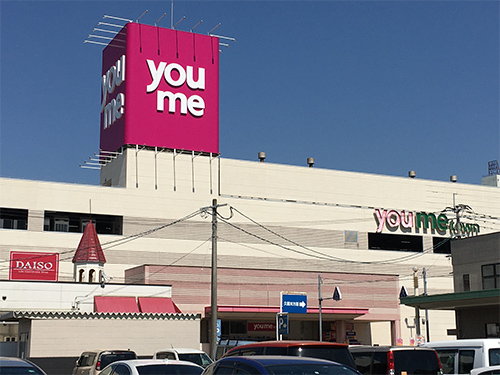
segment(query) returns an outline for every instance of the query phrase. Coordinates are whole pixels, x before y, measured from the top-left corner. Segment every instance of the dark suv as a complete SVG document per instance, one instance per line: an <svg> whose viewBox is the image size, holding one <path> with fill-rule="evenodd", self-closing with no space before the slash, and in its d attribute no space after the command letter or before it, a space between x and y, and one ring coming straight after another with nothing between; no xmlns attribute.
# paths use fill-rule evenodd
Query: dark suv
<svg viewBox="0 0 500 375"><path fill-rule="evenodd" d="M286 340L282 341L267 341L238 346L228 351L223 357L234 356L272 355L280 355L306 357L310 357L324 359L340 363L355 368L355 364L346 344L329 342L311 341L293 341Z"/></svg>
<svg viewBox="0 0 500 375"><path fill-rule="evenodd" d="M351 346L349 349L354 359L356 365L356 369L364 375L401 375L424 374L442 375L441 364L435 350L428 350L428 348L416 347L392 346Z"/></svg>

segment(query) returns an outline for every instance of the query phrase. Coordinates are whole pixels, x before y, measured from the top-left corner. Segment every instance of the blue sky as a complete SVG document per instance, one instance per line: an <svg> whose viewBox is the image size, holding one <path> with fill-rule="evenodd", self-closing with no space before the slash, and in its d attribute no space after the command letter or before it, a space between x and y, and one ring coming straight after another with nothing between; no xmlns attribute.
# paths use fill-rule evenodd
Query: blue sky
<svg viewBox="0 0 500 375"><path fill-rule="evenodd" d="M499 78L499 1L188 1L174 0L174 22L186 16L176 29L188 31L200 20L205 21L194 31L206 33L220 22L217 34L236 38L237 42L222 50L220 58L220 151L223 158L257 160L257 153L265 150L268 162L306 166L307 157L315 157L315 167L407 177L408 170L415 170L418 178L448 181L450 174L457 174L459 182L478 184L487 171L487 161L500 159ZM101 57L102 46L82 43L104 15L136 19L147 10L140 23L153 24L166 12L158 26L170 27L170 1L15 1L1 0L1 26L0 176L5 177L93 184L98 184L99 172L78 168L81 163L99 149L99 130Z"/></svg>

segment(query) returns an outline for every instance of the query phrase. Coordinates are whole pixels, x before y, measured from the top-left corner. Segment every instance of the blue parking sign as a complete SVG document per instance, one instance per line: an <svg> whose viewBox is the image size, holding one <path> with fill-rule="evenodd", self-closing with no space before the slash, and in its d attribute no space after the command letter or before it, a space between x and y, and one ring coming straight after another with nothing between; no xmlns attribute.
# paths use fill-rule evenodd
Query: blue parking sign
<svg viewBox="0 0 500 375"><path fill-rule="evenodd" d="M221 324L221 319L217 319L217 338L220 339L221 335L221 329L222 331Z"/></svg>
<svg viewBox="0 0 500 375"><path fill-rule="evenodd" d="M289 333L289 329L288 314L278 314L277 316L277 320L278 334L281 335L288 335Z"/></svg>

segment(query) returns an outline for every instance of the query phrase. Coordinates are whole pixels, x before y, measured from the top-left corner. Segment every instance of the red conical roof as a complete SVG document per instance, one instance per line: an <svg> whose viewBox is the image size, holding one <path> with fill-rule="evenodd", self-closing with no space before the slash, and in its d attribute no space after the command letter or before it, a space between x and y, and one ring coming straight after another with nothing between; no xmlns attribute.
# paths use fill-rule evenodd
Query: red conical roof
<svg viewBox="0 0 500 375"><path fill-rule="evenodd" d="M105 257L100 244L96 231L92 221L90 221L85 228L84 232L74 256L72 262L75 263L105 263L106 261Z"/></svg>

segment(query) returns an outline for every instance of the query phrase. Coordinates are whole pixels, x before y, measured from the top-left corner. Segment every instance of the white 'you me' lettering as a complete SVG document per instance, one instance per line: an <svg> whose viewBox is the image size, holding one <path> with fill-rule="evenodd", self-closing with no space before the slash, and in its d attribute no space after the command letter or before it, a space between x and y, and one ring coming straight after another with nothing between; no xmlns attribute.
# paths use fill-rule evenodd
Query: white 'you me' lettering
<svg viewBox="0 0 500 375"><path fill-rule="evenodd" d="M192 95L188 97L182 93L174 93L170 91L165 91L157 90L163 77L167 84L173 87L180 87L186 84L192 90L205 90L205 68L198 67L197 81L194 77L194 68L191 66L182 67L179 63L172 63L160 62L157 67L153 60L146 60L149 71L152 81L146 88L147 93L157 92L157 112L163 112L165 99L168 99L168 113L176 113L176 102L180 101L180 113L185 115L189 111L190 114L196 117L203 116L205 108L205 101L198 95ZM173 70L177 72L176 77L172 75Z"/></svg>

